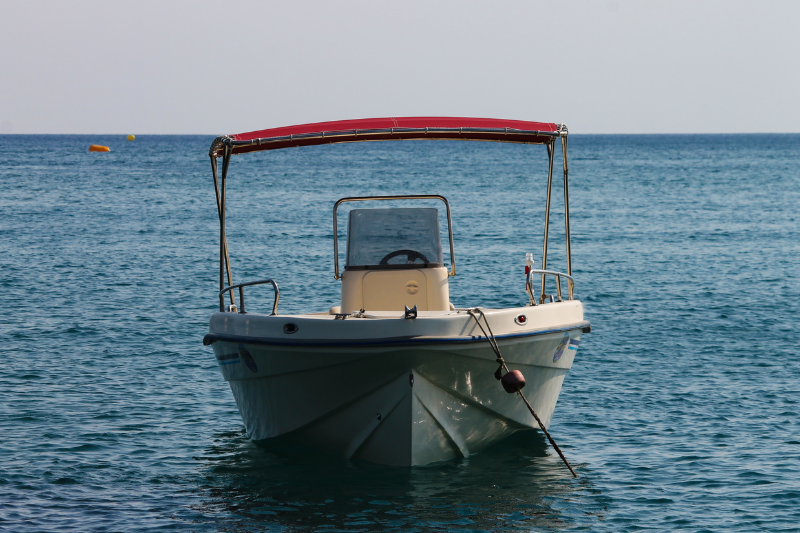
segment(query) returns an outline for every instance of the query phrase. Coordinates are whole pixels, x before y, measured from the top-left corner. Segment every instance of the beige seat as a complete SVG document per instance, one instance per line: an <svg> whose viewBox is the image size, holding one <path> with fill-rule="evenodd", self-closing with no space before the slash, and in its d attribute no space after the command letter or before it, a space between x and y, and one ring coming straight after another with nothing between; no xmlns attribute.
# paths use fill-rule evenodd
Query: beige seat
<svg viewBox="0 0 800 533"><path fill-rule="evenodd" d="M363 309L367 311L403 311L406 305L410 308L416 305L419 311L450 310L449 297L448 272L445 267L432 267L434 268L375 270L344 270L342 277L342 301L341 312L350 313Z"/></svg>

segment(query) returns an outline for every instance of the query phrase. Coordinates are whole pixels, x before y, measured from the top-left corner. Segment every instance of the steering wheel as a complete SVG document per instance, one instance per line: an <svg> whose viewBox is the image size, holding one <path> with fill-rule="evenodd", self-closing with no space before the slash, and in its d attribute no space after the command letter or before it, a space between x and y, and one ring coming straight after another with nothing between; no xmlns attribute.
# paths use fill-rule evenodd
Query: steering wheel
<svg viewBox="0 0 800 533"><path fill-rule="evenodd" d="M406 257L406 264L410 264L414 263L417 259L421 259L423 263L430 263L427 257L423 254L417 251L408 249L399 249L401 250L396 250L388 254L381 259L379 265L387 265L389 260L395 257L405 255Z"/></svg>

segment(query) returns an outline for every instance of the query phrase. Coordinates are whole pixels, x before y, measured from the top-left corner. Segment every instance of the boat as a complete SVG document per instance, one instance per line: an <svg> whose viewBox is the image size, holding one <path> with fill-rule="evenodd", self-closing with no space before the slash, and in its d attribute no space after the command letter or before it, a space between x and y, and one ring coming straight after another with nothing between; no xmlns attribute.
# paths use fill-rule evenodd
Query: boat
<svg viewBox="0 0 800 533"><path fill-rule="evenodd" d="M211 346L223 377L229 384L249 438L257 442L280 437L351 459L390 465L413 466L470 456L518 431L539 427L531 414L536 411L543 431L550 424L567 370L571 369L582 335L592 330L579 300L575 298L570 249L567 150L568 129L562 124L510 120L449 117L391 117L306 124L217 137L211 145L210 155L220 226L219 251L219 311L212 314L204 345ZM544 212L544 244L540 270L535 268L529 253L520 285L523 306L511 308L456 308L449 300L449 280L456 272L451 206L444 196L415 194L341 198L333 203L333 276L341 282L341 301L331 302L330 308L289 315L279 314L279 284L272 278L233 283L225 220L227 183L232 156L251 152L338 143L413 140L464 140L545 145L548 157L547 199ZM562 154L566 249L566 273L547 269L551 195L557 143ZM245 290L264 284L275 293L272 308L253 313L245 307ZM507 392L506 376L521 378L519 384ZM447 225L446 255L443 250L440 227ZM344 267L340 270L340 233L343 237ZM522 385L531 409L518 399ZM346 232L340 232L338 218L347 217Z"/></svg>

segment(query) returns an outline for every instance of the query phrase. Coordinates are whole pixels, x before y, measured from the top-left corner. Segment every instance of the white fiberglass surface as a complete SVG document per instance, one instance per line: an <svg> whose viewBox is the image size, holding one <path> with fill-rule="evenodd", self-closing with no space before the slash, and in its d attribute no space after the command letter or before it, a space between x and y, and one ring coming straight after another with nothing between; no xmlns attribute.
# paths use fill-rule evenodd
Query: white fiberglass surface
<svg viewBox="0 0 800 533"><path fill-rule="evenodd" d="M427 263L443 263L437 208L385 208L383 209L355 209L350 212L347 239L347 267L362 266L375 266L381 264L395 265L413 263L421 265Z"/></svg>

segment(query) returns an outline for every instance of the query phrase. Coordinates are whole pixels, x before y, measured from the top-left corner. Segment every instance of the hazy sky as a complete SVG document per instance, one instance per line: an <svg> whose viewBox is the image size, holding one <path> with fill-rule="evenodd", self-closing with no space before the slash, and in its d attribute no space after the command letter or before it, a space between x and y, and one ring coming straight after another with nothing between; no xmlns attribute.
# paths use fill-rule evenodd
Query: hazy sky
<svg viewBox="0 0 800 533"><path fill-rule="evenodd" d="M677 0L524 1L304 1L258 2L36 1L0 0L0 133L233 133L306 122L382 116L437 115L497 117L567 123L572 133L800 132L800 1Z"/></svg>

